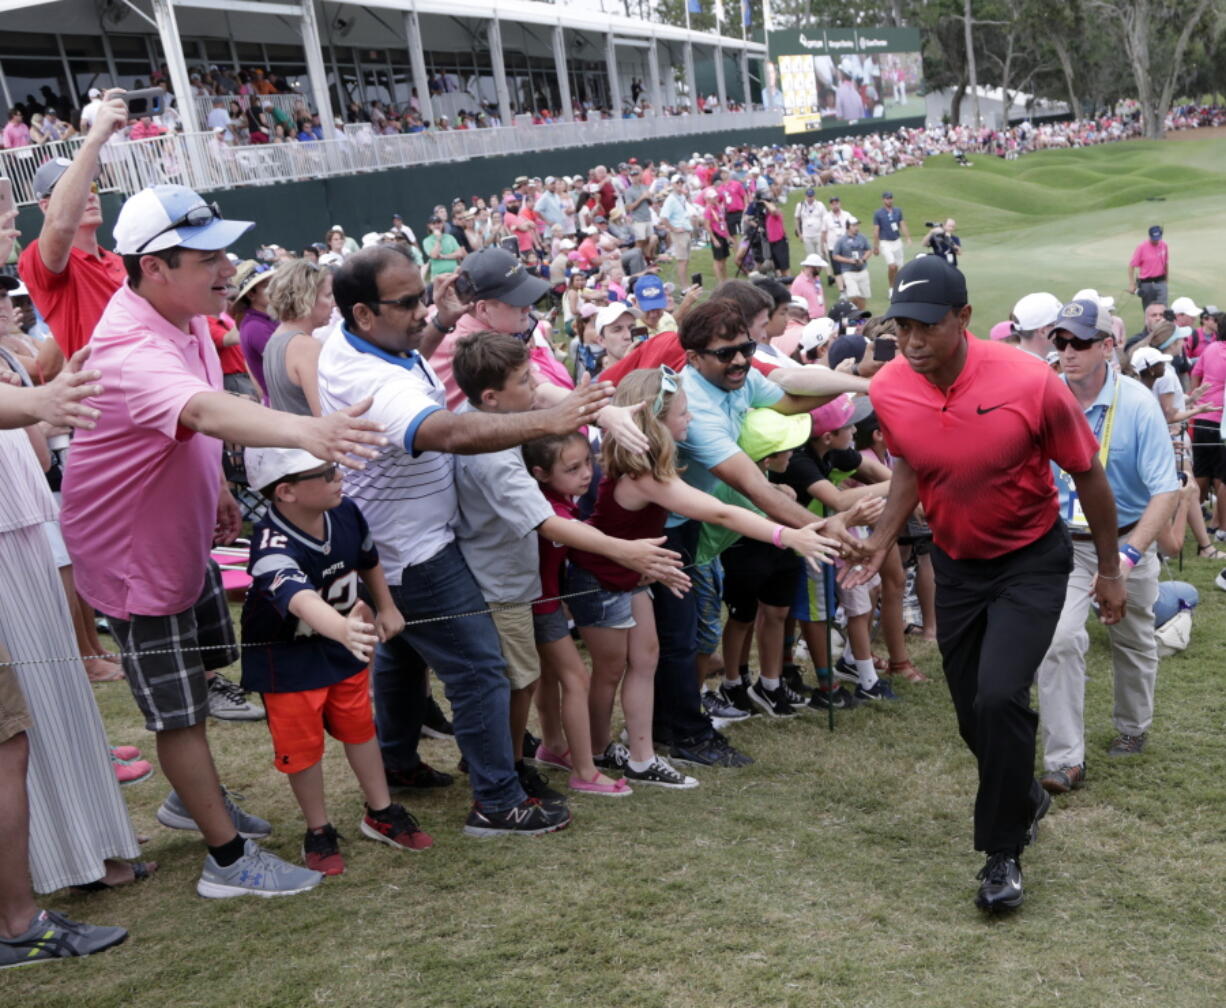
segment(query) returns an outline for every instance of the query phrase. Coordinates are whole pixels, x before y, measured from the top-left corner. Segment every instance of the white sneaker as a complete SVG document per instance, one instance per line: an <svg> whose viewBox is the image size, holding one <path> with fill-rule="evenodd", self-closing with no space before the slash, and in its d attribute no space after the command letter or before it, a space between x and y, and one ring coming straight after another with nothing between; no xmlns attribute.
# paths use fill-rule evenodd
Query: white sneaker
<svg viewBox="0 0 1226 1008"><path fill-rule="evenodd" d="M215 674L208 682L208 703L210 716L222 720L247 721L260 720L266 717L265 710L260 706L248 700L245 691L237 684L220 674Z"/></svg>
<svg viewBox="0 0 1226 1008"><path fill-rule="evenodd" d="M314 888L324 878L321 873L289 863L261 847L251 840L246 840L243 856L228 867L220 867L211 855L206 856L202 873L197 884L197 893L202 897L220 899L250 894L265 897L298 894Z"/></svg>

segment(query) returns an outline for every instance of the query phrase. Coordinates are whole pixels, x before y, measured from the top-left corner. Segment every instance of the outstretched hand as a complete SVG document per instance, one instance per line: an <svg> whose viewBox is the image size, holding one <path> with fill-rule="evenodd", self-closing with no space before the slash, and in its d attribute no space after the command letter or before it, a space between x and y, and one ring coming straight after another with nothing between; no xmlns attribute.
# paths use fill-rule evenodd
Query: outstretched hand
<svg viewBox="0 0 1226 1008"><path fill-rule="evenodd" d="M364 460L377 458L381 447L387 444L387 438L381 434L382 427L374 421L362 418L373 403L372 396L359 402L323 417L304 418L304 431L299 446L321 460L333 462L358 470L364 467Z"/></svg>

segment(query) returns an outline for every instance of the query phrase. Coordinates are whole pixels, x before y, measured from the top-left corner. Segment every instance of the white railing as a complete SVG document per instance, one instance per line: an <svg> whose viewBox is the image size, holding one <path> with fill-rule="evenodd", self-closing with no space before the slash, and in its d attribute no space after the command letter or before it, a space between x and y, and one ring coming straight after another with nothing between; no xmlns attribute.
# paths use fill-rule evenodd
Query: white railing
<svg viewBox="0 0 1226 1008"><path fill-rule="evenodd" d="M225 147L209 132L164 135L133 141L113 142L102 148L100 182L102 190L130 194L157 183L180 183L201 192L439 163L451 163L473 158L592 146L596 144L781 126L783 120L779 111L745 111L689 116L580 122L507 128L376 135L367 123L351 126L336 140ZM52 156L72 156L81 141L76 139L42 147L0 151L0 170L13 180L18 204L34 202L31 181L38 167Z"/></svg>

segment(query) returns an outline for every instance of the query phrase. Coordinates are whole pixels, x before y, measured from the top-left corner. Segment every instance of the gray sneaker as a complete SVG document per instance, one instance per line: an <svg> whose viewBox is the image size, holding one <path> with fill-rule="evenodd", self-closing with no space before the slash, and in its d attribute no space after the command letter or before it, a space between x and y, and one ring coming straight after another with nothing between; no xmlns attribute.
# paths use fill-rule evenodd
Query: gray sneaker
<svg viewBox="0 0 1226 1008"><path fill-rule="evenodd" d="M197 893L202 897L220 899L250 894L265 897L299 894L317 886L323 877L322 873L289 863L272 853L263 849L252 840L246 840L243 856L228 867L219 867L211 855L206 856L202 873L197 884Z"/></svg>
<svg viewBox="0 0 1226 1008"><path fill-rule="evenodd" d="M99 926L75 922L51 910L39 910L31 922L31 927L24 933L11 938L0 938L0 970L54 959L85 956L103 951L121 943L128 937L128 932L121 927Z"/></svg>
<svg viewBox="0 0 1226 1008"><path fill-rule="evenodd" d="M261 720L267 716L264 708L248 700L245 691L237 684L218 673L208 681L208 707L210 716L222 720L244 721Z"/></svg>
<svg viewBox="0 0 1226 1008"><path fill-rule="evenodd" d="M247 812L234 803L233 797L243 798L223 788L222 792L225 806L231 817L237 832L245 839L258 839L266 837L272 832L271 823ZM199 828L176 792L172 790L157 811L155 816L160 823L168 828L200 832Z"/></svg>

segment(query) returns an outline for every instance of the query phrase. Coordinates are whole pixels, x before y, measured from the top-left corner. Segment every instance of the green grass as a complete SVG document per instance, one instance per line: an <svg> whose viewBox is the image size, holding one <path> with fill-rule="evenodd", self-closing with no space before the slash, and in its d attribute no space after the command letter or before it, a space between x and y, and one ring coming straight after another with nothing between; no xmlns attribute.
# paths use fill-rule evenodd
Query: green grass
<svg viewBox="0 0 1226 1008"><path fill-rule="evenodd" d="M987 156L972 156L973 168L960 168L950 156L940 156L869 185L823 188L818 194L826 199L837 193L871 238L871 220L883 190L890 189L905 214L914 240L908 251L918 251L925 221L955 217L967 254L961 259L974 309L972 330L984 336L993 324L1006 318L1020 295L1044 289L1065 300L1085 286L1114 297L1130 333L1141 329L1140 300L1126 293L1127 262L1153 223L1163 224L1173 260L1171 298L1187 294L1199 303L1223 304L1226 294L1219 285L1220 221L1226 208L1226 140L1197 140L1175 143L1137 141L1074 150L1041 152L1010 162ZM869 306L879 312L889 303L885 264L879 257L870 261L873 295ZM696 251L690 269L713 277L708 250ZM799 241L792 239L792 260L798 264L804 254Z"/></svg>
<svg viewBox="0 0 1226 1008"><path fill-rule="evenodd" d="M1109 763L1111 680L1103 633L1093 627L1087 696L1089 784L1054 805L1038 844L1025 858L1027 905L1010 919L984 920L971 904L980 860L970 843L974 764L959 740L943 685L901 686L898 706L840 714L833 734L819 717L734 727L734 741L758 760L743 771L698 771L702 787L689 793L639 792L620 802L578 796L571 830L532 841L477 842L460 836L467 796L463 785L408 803L438 843L423 855L400 854L359 838L359 795L335 745L325 760L333 818L345 836L349 871L308 895L282 900L204 901L193 894L203 852L197 837L160 828L152 816L166 788L162 777L125 791L136 827L152 836L145 853L163 864L152 882L96 896L54 895L44 901L76 918L128 926L133 938L123 947L91 959L6 972L0 979L4 1005L94 1006L551 1005L701 1008L787 1006L1003 1008L1055 1005L1217 1006L1226 980L1222 869L1226 861L1226 763L1221 738L1226 711L1219 672L1226 649L1226 594L1211 585L1220 564L1190 560L1182 576L1203 592L1191 648L1162 662L1150 748L1137 760ZM1163 220L1188 294L1213 298L1207 239L1219 198L1212 172L1226 146L1142 144L1044 155L1009 164L979 158L970 171L936 163L889 181L912 222L945 213L956 196L967 243L972 295L993 317L1033 285L1065 295L1115 274L1150 218ZM286 783L272 767L265 726L219 724L210 732L224 780L276 826L269 847L297 860L301 825ZM152 747L124 684L96 688L112 741ZM1112 208L1113 183L1160 179L1176 167L1200 173L1192 191L1171 184L1165 203ZM454 746L427 740L424 758L443 769L455 766ZM843 193L855 213L868 216L878 186ZM939 674L935 651L921 643L914 657L931 675ZM1081 179L1075 189L1056 183L1065 167Z"/></svg>

